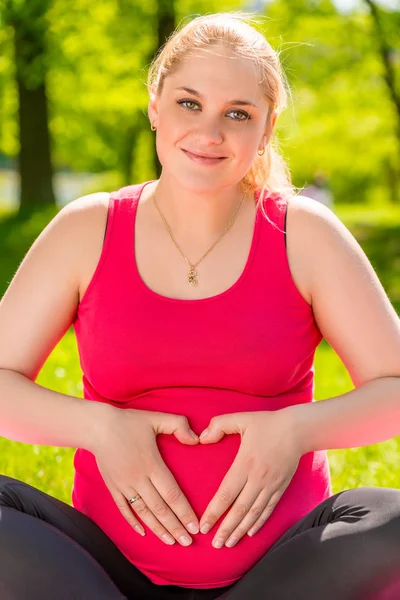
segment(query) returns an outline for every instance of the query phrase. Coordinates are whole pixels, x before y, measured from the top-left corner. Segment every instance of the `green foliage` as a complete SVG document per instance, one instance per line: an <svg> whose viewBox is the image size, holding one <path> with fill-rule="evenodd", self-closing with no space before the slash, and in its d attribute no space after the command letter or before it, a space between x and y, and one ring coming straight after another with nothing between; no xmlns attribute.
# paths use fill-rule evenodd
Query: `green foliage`
<svg viewBox="0 0 400 600"><path fill-rule="evenodd" d="M398 161L399 143L396 134L398 116L384 80L384 72L371 16L366 9L340 14L329 0L274 0L267 3L260 27L273 47L278 51L293 93L293 102L277 121L277 133L283 153L289 164L295 184L301 186L310 181L317 170L322 170L329 178L337 203L370 201L378 191L382 198L389 197L390 168ZM153 177L152 140L147 117L146 70L156 50L158 4L156 0L146 3L135 0L82 0L71 4L65 0L53 0L40 23L47 22L47 79L53 158L56 168L67 166L72 169L99 172L114 169L124 171L126 161L131 160L133 181ZM47 4L44 0L33 3L26 0L0 0L0 18L5 25L0 31L0 151L15 158L18 148L17 97L13 60L13 32L7 21L10 6L22 13ZM183 0L175 3L177 25L198 14L245 8L245 4L212 0ZM400 47L399 42L400 11L380 8L381 22L391 51L391 58L398 79ZM133 156L129 154L130 139L136 148Z"/></svg>
<svg viewBox="0 0 400 600"><path fill-rule="evenodd" d="M338 14L330 3L318 3L312 11L310 1L297 2L274 2L270 5L264 33L273 47L280 52L280 57L293 92L293 106L278 119L278 132L282 135L281 146L290 163L295 181L300 185L305 181L310 181L317 170L321 170L328 176L337 202L370 201L375 193L375 187L385 181L384 166L392 156L399 152L396 136L396 114L383 79L381 60L378 54L369 15L365 13Z"/></svg>

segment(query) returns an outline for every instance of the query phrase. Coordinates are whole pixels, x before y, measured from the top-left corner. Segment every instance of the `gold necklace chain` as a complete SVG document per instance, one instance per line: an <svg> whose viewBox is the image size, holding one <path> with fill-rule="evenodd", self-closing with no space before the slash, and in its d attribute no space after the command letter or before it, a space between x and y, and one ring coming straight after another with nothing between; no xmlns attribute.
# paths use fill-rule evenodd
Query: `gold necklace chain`
<svg viewBox="0 0 400 600"><path fill-rule="evenodd" d="M245 194L243 194L242 200L236 212L230 221L225 229L216 241L198 261L193 265L188 258L184 254L180 247L175 240L172 233L170 228L165 218L161 212L157 204L155 196L155 192L153 192L152 195L155 205L164 223L173 242L187 262L190 266L190 270L187 276L187 281L189 285L193 287L198 285L197 274L195 268L208 254L232 226L235 219L244 202Z"/></svg>

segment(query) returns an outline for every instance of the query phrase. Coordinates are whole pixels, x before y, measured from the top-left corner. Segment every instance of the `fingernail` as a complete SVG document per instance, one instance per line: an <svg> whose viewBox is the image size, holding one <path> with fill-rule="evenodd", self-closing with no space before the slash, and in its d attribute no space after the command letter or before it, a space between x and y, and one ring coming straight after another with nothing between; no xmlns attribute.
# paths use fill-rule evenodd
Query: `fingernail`
<svg viewBox="0 0 400 600"><path fill-rule="evenodd" d="M201 528L201 533L205 534L209 532L211 528L211 525L209 523L205 523Z"/></svg>
<svg viewBox="0 0 400 600"><path fill-rule="evenodd" d="M202 439L208 435L209 431L207 428L206 430L204 430L200 436L200 439Z"/></svg>
<svg viewBox="0 0 400 600"><path fill-rule="evenodd" d="M220 538L215 541L214 541L212 545L216 548L221 548L223 546L224 542L224 540Z"/></svg>
<svg viewBox="0 0 400 600"><path fill-rule="evenodd" d="M197 441L198 441L198 437L191 429L190 432L191 437Z"/></svg>
<svg viewBox="0 0 400 600"><path fill-rule="evenodd" d="M234 537L232 537L227 541L225 545L228 547L233 547L238 541L238 539Z"/></svg>
<svg viewBox="0 0 400 600"><path fill-rule="evenodd" d="M191 544L191 540L187 537L185 536L181 536L178 538L180 543L185 546L187 546Z"/></svg>
<svg viewBox="0 0 400 600"><path fill-rule="evenodd" d="M137 525L133 527L140 535L144 536L145 534L145 532L142 527L141 527Z"/></svg>
<svg viewBox="0 0 400 600"><path fill-rule="evenodd" d="M162 537L162 538L167 544L171 544L170 545L175 543L175 539L167 534L163 534Z"/></svg>
<svg viewBox="0 0 400 600"><path fill-rule="evenodd" d="M193 522L192 522L187 525L187 527L188 531L193 534L197 534L199 531L199 529L197 525Z"/></svg>

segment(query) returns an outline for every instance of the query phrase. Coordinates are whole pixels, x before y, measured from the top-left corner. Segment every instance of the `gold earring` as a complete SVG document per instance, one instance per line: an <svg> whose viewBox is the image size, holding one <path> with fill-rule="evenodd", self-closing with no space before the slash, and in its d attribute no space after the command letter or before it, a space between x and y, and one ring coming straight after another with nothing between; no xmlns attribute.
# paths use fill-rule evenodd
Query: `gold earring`
<svg viewBox="0 0 400 600"><path fill-rule="evenodd" d="M156 127L152 124L151 126L151 130L154 131L156 131Z"/></svg>
<svg viewBox="0 0 400 600"><path fill-rule="evenodd" d="M265 152L265 147L260 151L259 149L257 152L259 156L263 156Z"/></svg>

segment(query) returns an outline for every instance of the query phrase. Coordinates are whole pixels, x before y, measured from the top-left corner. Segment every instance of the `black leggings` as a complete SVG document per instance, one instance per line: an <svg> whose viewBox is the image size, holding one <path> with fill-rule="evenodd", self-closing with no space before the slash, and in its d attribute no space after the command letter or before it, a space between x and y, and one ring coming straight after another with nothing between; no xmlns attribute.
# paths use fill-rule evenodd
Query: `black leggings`
<svg viewBox="0 0 400 600"><path fill-rule="evenodd" d="M285 533L253 568L234 584L223 588L193 589L170 585L156 585L130 563L99 527L88 517L73 507L19 480L0 475L0 596L1 600L170 600L213 600L221 597L227 600L365 600L390 597L372 593L392 583L400 574L400 490L389 488L362 488L346 490L324 501ZM389 600L400 598L398 587Z"/></svg>

